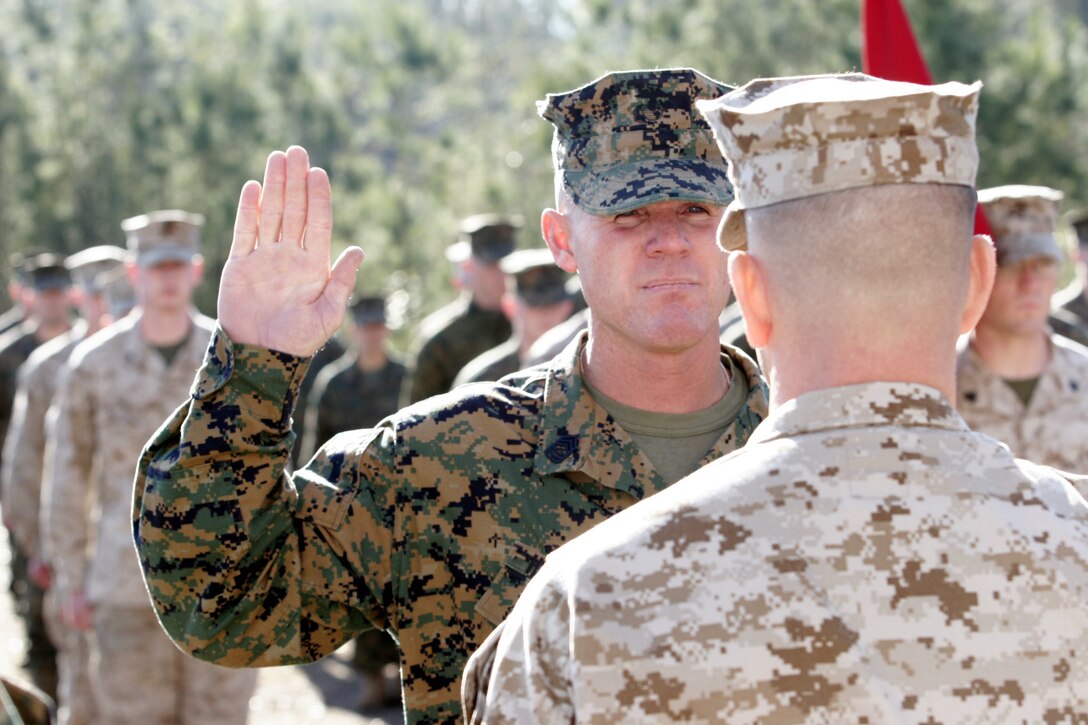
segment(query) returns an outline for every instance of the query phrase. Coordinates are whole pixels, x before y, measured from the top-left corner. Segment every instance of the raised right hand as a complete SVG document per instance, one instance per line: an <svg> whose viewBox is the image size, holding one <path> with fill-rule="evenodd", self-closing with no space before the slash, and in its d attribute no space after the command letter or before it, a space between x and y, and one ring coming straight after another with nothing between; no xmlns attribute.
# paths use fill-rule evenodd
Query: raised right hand
<svg viewBox="0 0 1088 725"><path fill-rule="evenodd" d="M256 345L300 356L311 356L333 335L341 323L364 252L352 245L330 266L332 219L331 187L325 170L310 167L307 151L294 145L285 152L277 151L268 156L263 185L251 180L242 188L230 254L221 278L218 302L219 322L233 342Z"/></svg>

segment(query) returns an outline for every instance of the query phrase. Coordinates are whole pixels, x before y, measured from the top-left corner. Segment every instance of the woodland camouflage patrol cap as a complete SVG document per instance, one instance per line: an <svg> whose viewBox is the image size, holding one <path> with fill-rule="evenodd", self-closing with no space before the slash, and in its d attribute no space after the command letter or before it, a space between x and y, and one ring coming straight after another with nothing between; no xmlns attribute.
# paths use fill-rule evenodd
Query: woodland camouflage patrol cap
<svg viewBox="0 0 1088 725"><path fill-rule="evenodd" d="M552 149L555 171L560 172L565 190L580 209L598 215L620 213L661 201L695 201L724 206L732 199L725 163L716 147L709 127L694 106L697 99L713 99L733 89L690 68L612 72L586 85L565 93L551 94L537 104L540 115L554 125Z"/></svg>
<svg viewBox="0 0 1088 725"><path fill-rule="evenodd" d="M729 174L735 196L719 226L719 243L725 250L744 249L747 244L742 210L853 188L887 184L953 184L973 187L978 164L975 130L980 82L969 85L955 82L932 86L884 80L861 74L846 74L760 79L714 101L701 101L697 104L713 128L718 145L729 162Z"/></svg>
<svg viewBox="0 0 1088 725"><path fill-rule="evenodd" d="M999 266L1011 265L1028 258L1039 256L1048 256L1061 263L1065 257L1055 237L1055 230L1061 203L1064 195L1061 191L1043 186L1017 185L1007 185L978 191L978 201L983 207L992 229Z"/></svg>

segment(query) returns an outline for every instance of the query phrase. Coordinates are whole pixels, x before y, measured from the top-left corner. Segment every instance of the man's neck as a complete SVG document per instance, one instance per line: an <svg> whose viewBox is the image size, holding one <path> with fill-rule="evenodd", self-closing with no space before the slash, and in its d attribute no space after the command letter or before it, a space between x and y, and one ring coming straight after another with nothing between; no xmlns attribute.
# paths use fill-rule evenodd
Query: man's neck
<svg viewBox="0 0 1088 725"><path fill-rule="evenodd" d="M901 382L923 385L936 389L950 401L955 399L955 352L952 340L919 348L931 351L924 356L903 354L900 350L877 355L863 344L834 346L796 346L790 349L764 352L762 359L770 390L769 408L773 410L787 402L807 393L844 386L880 382ZM947 350L941 354L932 354L932 350Z"/></svg>
<svg viewBox="0 0 1088 725"><path fill-rule="evenodd" d="M721 399L729 389L729 379L721 360L721 348L717 336L709 334L695 345L682 351L657 352L638 347L631 341L598 329L591 329L590 340L586 347L583 360L585 374L592 386L602 394L622 404L645 411L668 413L687 413L708 408Z"/></svg>
<svg viewBox="0 0 1088 725"><path fill-rule="evenodd" d="M40 343L48 341L68 331L71 327L70 323L64 322L58 323L40 323L34 333L35 339Z"/></svg>
<svg viewBox="0 0 1088 725"><path fill-rule="evenodd" d="M356 367L362 372L374 372L380 370L387 364L388 360L387 356L384 350L379 350L375 351L370 351L360 354L356 359Z"/></svg>
<svg viewBox="0 0 1088 725"><path fill-rule="evenodd" d="M1020 380L1038 377L1042 373L1050 359L1050 344L1046 330L1042 328L1021 334L1007 333L984 326L979 326L972 335L971 345L989 370L1000 377L1007 379Z"/></svg>
<svg viewBox="0 0 1088 725"><path fill-rule="evenodd" d="M144 341L153 346L164 347L175 345L183 341L189 333L191 322L188 311L183 309L155 310L148 308L144 308L139 323L140 334Z"/></svg>

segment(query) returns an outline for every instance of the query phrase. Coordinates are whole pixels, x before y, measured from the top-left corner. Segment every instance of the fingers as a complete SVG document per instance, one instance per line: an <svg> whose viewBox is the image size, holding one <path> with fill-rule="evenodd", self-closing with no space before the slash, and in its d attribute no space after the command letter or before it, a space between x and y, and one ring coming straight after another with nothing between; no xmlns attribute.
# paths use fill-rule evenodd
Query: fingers
<svg viewBox="0 0 1088 725"><path fill-rule="evenodd" d="M267 160L259 207L258 228L258 244L262 245L276 242L279 238L284 207L284 192L287 155L281 151L275 151L270 154Z"/></svg>
<svg viewBox="0 0 1088 725"><path fill-rule="evenodd" d="M303 233L307 223L307 207L309 160L307 152L299 146L291 146L286 153L286 177L283 200L282 227L280 237L282 241L295 245L302 245Z"/></svg>
<svg viewBox="0 0 1088 725"><path fill-rule="evenodd" d="M261 185L252 179L244 185L240 195L233 236L229 257L243 257L254 250L257 240L258 218L258 210L261 192Z"/></svg>
<svg viewBox="0 0 1088 725"><path fill-rule="evenodd" d="M329 304L335 309L343 310L354 288L358 269L364 258L363 250L356 246L350 246L340 254L332 268L323 295Z"/></svg>
<svg viewBox="0 0 1088 725"><path fill-rule="evenodd" d="M322 256L325 261L329 260L332 235L332 209L331 186L326 172L320 168L310 168L306 178L307 212L305 223L305 247L311 253Z"/></svg>

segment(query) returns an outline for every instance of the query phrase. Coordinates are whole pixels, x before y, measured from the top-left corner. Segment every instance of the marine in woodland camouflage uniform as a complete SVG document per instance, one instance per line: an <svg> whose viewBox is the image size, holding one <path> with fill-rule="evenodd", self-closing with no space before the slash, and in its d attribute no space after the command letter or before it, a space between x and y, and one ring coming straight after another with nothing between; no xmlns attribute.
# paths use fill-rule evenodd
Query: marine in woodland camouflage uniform
<svg viewBox="0 0 1088 725"><path fill-rule="evenodd" d="M82 319L72 329L37 348L19 370L19 384L12 415L13 424L4 443L3 469L0 473L4 509L11 513L11 535L30 562L30 578L41 588L48 589L51 571L41 545L39 524L43 491L43 467L46 445L46 413L52 401L61 374L73 349L84 339L100 329L106 321L104 295L99 283L105 273L121 267L125 252L119 247L103 245L89 248L71 256L65 262L77 287L78 305ZM58 681L56 694L59 723L71 725L95 722L94 696L90 686L89 640L86 633L68 628L61 623L55 605L45 607L45 623L51 640L57 648L56 658Z"/></svg>
<svg viewBox="0 0 1088 725"><path fill-rule="evenodd" d="M308 457L316 452L318 445L341 433L374 426L399 409L399 396L405 372L404 364L390 355L386 347L388 332L384 298L379 297L362 297L349 308L357 348L322 370L313 386L306 415L308 442L302 446ZM365 707L379 704L386 700L383 674L388 665L396 665L399 660L396 644L386 632L375 629L363 633L355 640L352 663L367 679L367 688L359 705Z"/></svg>
<svg viewBox="0 0 1088 725"><path fill-rule="evenodd" d="M461 239L447 251L448 259L462 268L464 291L457 300L431 314L422 322L409 359L409 370L401 401L404 406L450 390L459 371L476 356L506 341L512 332L511 323L498 306L505 282L498 264L500 259L513 251L521 222L518 218L492 214L480 214L464 220L461 229Z"/></svg>
<svg viewBox="0 0 1088 725"><path fill-rule="evenodd" d="M24 322L0 336L0 447L5 443L11 422L20 368L37 348L69 329L70 276L61 257L53 254L40 254L28 259L25 267L33 292L33 308ZM20 547L20 540L13 534L12 589L18 603L18 611L26 626L28 650L26 664L34 683L52 697L56 696L57 677L55 648L47 632L44 614L44 589L28 575L32 557ZM9 529L18 530L24 522L15 520L16 512L5 505L3 516Z"/></svg>
<svg viewBox="0 0 1088 725"><path fill-rule="evenodd" d="M567 287L568 274L557 266L549 250L541 248L514 252L500 261L500 267L507 276L508 293L503 297L503 310L512 323L514 331L510 339L470 361L458 374L453 387L469 382L494 381L528 366L527 357L531 346L542 334L568 318L575 308Z"/></svg>
<svg viewBox="0 0 1088 725"><path fill-rule="evenodd" d="M134 531L150 593L164 626L179 645L196 656L229 665L290 664L324 657L361 630L376 626L395 634L401 647L406 718L411 722L457 722L460 675L469 654L505 615L548 551L669 483L645 452L588 391L586 370L584 335L550 365L508 377L503 384L474 384L405 409L371 429L337 436L302 470L287 478L283 472L294 390L306 367L305 349L318 348L309 318L289 332L309 336L297 355L232 341L225 331L232 326L255 339L242 323L272 264L298 269L297 238L261 231L255 183L244 187L230 269L220 296L220 324L188 405L178 411L147 446L138 468ZM742 445L766 408L765 390L750 359L717 344L716 319L726 299L724 260L713 245L716 222L729 197L723 162L692 101L718 95L728 88L694 71L683 69L608 74L589 86L549 97L541 112L556 125L556 162L575 209L545 211L551 244L571 246L557 231L575 213L611 231L581 237L580 249L601 251L593 264L578 262L587 301L594 305L588 274L599 284L605 314L619 293L640 301L623 310L641 324L673 319L678 298L691 312L692 322L652 329L655 336L684 334L694 354L679 357L700 407L737 397L721 428L690 466L716 459ZM622 274L613 261L642 272L664 263L692 278L692 287L657 297L638 291L632 271ZM291 173L303 175L310 163L303 149L270 155L263 186L274 199ZM331 270L314 261L315 277L331 280L322 301L351 291L350 249ZM616 245L617 221L649 215L670 234L665 242L630 229ZM305 207L318 231L332 218L324 186L317 186ZM326 256L328 239L306 229L306 251ZM633 363L662 361L643 348ZM271 305L285 296L268 291ZM323 174L309 170L310 185Z"/></svg>
<svg viewBox="0 0 1088 725"><path fill-rule="evenodd" d="M1062 194L1051 188L1019 185L983 190L978 193L992 226L997 249L999 270L990 304L958 360L958 410L972 428L1006 442L1016 456L1076 473L1088 473L1088 349L1047 329L1047 311L1064 255L1053 236Z"/></svg>
<svg viewBox="0 0 1088 725"><path fill-rule="evenodd" d="M728 159L737 197L723 220L720 237L726 249L753 248L730 258L730 272L756 347L768 348L772 411L743 449L610 520L550 556L503 626L471 661L465 675L466 717L489 722L1058 722L1088 715L1088 502L1058 472L1015 459L992 438L971 432L949 403L957 331L980 313L993 272L993 252L986 237L969 238L975 168L974 123L979 85L920 86L849 76L758 80L712 103L701 104ZM834 354L855 337L866 338L866 360ZM812 342L819 348L820 369L805 354ZM933 381L886 383L904 374ZM795 337L822 324L803 345ZM921 364L900 369L901 355Z"/></svg>
<svg viewBox="0 0 1088 725"><path fill-rule="evenodd" d="M214 323L191 309L191 298L198 279L198 242L202 216L167 210L129 219L123 225L134 260L132 271L141 305L130 315L74 347L57 396L55 422L50 435L43 534L49 559L55 569L56 596L69 627L92 627L93 686L97 695L98 721L113 723L245 723L249 697L255 686L255 671L228 671L190 658L178 651L162 631L147 600L129 527L133 491L132 470L143 444L170 412L186 399L193 373L207 348ZM168 325L179 329L181 339L152 344Z"/></svg>

